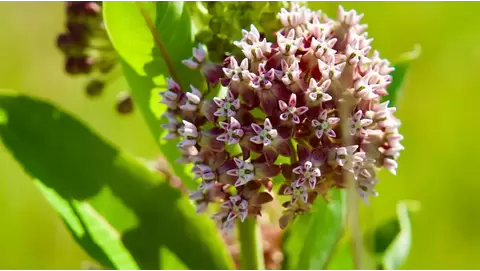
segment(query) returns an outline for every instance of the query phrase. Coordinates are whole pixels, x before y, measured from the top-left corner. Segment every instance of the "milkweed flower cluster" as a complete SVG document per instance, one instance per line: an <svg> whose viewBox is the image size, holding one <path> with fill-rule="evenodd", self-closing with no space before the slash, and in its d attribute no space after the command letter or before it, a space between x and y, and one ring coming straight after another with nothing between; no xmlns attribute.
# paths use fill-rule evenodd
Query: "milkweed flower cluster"
<svg viewBox="0 0 480 271"><path fill-rule="evenodd" d="M384 167L395 175L399 153L404 147L399 142L404 138L397 132L401 122L394 116L395 108L382 101L392 80L390 63L370 48L372 40L365 31L367 26L359 22L363 16L354 10L346 11L339 6L336 20L328 18L324 13L293 4L290 10L281 9L278 16L283 27L276 32L276 40L270 42L252 25L250 30L242 30L243 38L233 44L241 49L244 55L227 57L222 64L216 65L206 61L206 54L202 46L194 49L193 57L184 61L186 65L203 73L211 83L219 82L228 89L226 96L206 100L201 91L192 86L183 90L174 80L168 79L168 90L162 93L162 102L169 107L165 115L168 121L164 126L169 132L165 139L180 139L179 147L184 155L179 161L194 164L192 172L200 182L198 189L189 195L197 203L197 212L205 212L209 203L220 203L220 209L213 217L222 228L230 228L236 220L244 221L247 216L260 216L263 204L273 200L272 178L283 180L276 194L288 197L283 204L284 212L279 225L284 228L296 215L307 212L318 195L325 197L329 190L346 188L348 179L353 179L359 195L367 202L369 196L375 195L376 172ZM218 73L220 65L224 73Z"/></svg>

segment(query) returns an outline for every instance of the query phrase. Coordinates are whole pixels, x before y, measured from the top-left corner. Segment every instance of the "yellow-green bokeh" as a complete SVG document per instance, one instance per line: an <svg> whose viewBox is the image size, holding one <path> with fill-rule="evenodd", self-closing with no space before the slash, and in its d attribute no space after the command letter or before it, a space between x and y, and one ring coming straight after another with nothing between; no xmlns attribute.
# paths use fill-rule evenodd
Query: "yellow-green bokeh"
<svg viewBox="0 0 480 271"><path fill-rule="evenodd" d="M380 196L373 200L370 209L362 208L375 219L363 222L369 225L394 215L396 201L403 199L416 199L422 203L422 211L413 217L413 246L406 268L421 269L471 269L480 268L477 257L480 253L480 200L476 198L480 185L477 170L480 166L476 153L480 151L477 141L480 130L477 126L480 92L478 88L480 55L480 24L477 17L480 3L454 2L349 2L342 4L347 8L354 8L365 14L364 21L369 24L369 35L374 38L373 46L381 52L381 56L394 60L402 53L412 49L414 44L422 45L422 56L413 64L402 100L398 102L398 115L403 123L401 130L405 137L404 144L406 148L400 159L400 166L397 177L382 172L379 187ZM112 109L115 102L115 90L126 86L120 81L98 100L88 100L83 92L84 79L68 77L62 70L62 56L55 47L55 37L64 27L63 3L29 3L1 2L0 9L1 40L0 45L0 88L10 88L50 100L73 113L105 137L137 155L151 158L155 156L155 145L139 115L121 117ZM88 257L75 243L54 211L41 196L30 179L0 144L0 269L78 269ZM317 2L310 5L323 9L334 17L336 2Z"/></svg>

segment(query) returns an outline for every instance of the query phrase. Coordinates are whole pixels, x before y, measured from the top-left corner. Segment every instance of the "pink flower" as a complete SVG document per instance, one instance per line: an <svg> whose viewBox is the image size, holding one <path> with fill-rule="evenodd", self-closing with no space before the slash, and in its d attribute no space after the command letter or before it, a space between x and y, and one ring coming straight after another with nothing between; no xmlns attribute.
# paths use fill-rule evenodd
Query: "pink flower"
<svg viewBox="0 0 480 271"><path fill-rule="evenodd" d="M252 73L251 72L249 76L251 80L250 85L253 88L258 90L265 89L270 89L272 86L272 81L274 80L275 74L275 70L272 68L267 71L265 67L265 64L261 63L260 65L259 63L259 72L258 74Z"/></svg>
<svg viewBox="0 0 480 271"><path fill-rule="evenodd" d="M234 169L227 171L227 175L234 176L238 177L238 178L234 185L236 187L247 184L249 181L253 180L254 176L255 176L254 171L254 166L250 162L244 161L235 157L234 161L238 169Z"/></svg>
<svg viewBox="0 0 480 271"><path fill-rule="evenodd" d="M365 38L362 36L356 36L351 43L347 44L346 51L347 61L352 65L359 63L363 65L363 64L367 64L371 62L371 61L367 56L367 55L371 48L370 46L362 46L362 43L365 42Z"/></svg>
<svg viewBox="0 0 480 271"><path fill-rule="evenodd" d="M345 170L353 172L353 168L359 163L363 162L365 158L365 153L363 152L354 152L358 149L358 145L351 145L353 146L341 147L336 149L336 161L340 167L341 165Z"/></svg>
<svg viewBox="0 0 480 271"><path fill-rule="evenodd" d="M317 119L312 120L312 125L315 129L315 134L317 138L321 139L325 132L326 132L329 137L334 138L336 137L336 133L333 131L332 126L340 122L340 118L334 117L327 118L327 110L323 110L320 114Z"/></svg>
<svg viewBox="0 0 480 271"><path fill-rule="evenodd" d="M227 145L235 144L239 142L241 138L244 134L244 132L242 129L240 124L235 118L231 117L230 119L230 123L222 122L220 122L220 126L224 129L224 133L216 137L216 139L220 141L227 142Z"/></svg>
<svg viewBox="0 0 480 271"><path fill-rule="evenodd" d="M240 65L239 66L237 61L234 57L230 57L230 61L229 68L223 68L224 73L227 77L232 79L232 81L236 82L245 80L249 80L249 75L250 73L248 68L249 66L249 62L247 58L243 59Z"/></svg>
<svg viewBox="0 0 480 271"><path fill-rule="evenodd" d="M299 179L294 184L298 187L304 185L308 180L308 185L309 183L311 189L314 189L316 185L318 177L320 177L321 173L320 169L313 166L312 162L308 161L304 163L304 164L293 169L293 173L300 175Z"/></svg>
<svg viewBox="0 0 480 271"><path fill-rule="evenodd" d="M365 118L362 119L363 114L361 110L359 110L350 118L349 119L349 123L350 131L349 131L351 135L357 135L362 137L366 137L368 134L365 128L372 124L373 120Z"/></svg>
<svg viewBox="0 0 480 271"><path fill-rule="evenodd" d="M236 195L237 196L231 196L228 201L225 201L221 206L222 210L211 217L219 224L221 229L227 229L231 228L234 224L234 220L238 218L243 222L246 218L248 214L248 201L244 199L240 196Z"/></svg>
<svg viewBox="0 0 480 271"><path fill-rule="evenodd" d="M277 42L279 46L280 50L280 52L284 54L285 55L294 55L300 46L303 40L303 38L296 38L294 29L291 29L288 33L286 37L281 34L282 33L277 33Z"/></svg>
<svg viewBox="0 0 480 271"><path fill-rule="evenodd" d="M215 116L220 117L232 117L236 115L236 111L240 108L240 100L237 98L235 98L231 91L227 91L227 96L224 100L214 96L213 100L218 107L218 108L214 113Z"/></svg>
<svg viewBox="0 0 480 271"><path fill-rule="evenodd" d="M289 67L285 60L282 60L281 65L283 73L282 82L286 85L290 85L298 82L300 79L301 70L300 69L298 60L294 60L292 64Z"/></svg>
<svg viewBox="0 0 480 271"><path fill-rule="evenodd" d="M345 62L340 63L336 64L335 61L335 57L324 57L324 59L319 59L318 62L318 66L321 73L323 77L323 79L330 79L334 80L339 78L346 64Z"/></svg>
<svg viewBox="0 0 480 271"><path fill-rule="evenodd" d="M336 44L337 40L336 38L328 39L325 38L326 33L324 32L318 39L314 38L313 37L311 43L310 47L310 51L316 56L314 57L320 58L325 56L325 58L332 58L335 56L336 50L332 49L335 44Z"/></svg>
<svg viewBox="0 0 480 271"><path fill-rule="evenodd" d="M287 119L291 118L293 123L298 124L300 123L300 118L298 117L304 114L304 113L308 111L308 107L304 106L296 108L297 101L296 96L295 94L291 94L288 104L281 100L279 100L279 105L280 109L283 113L280 115L280 119L284 121L289 120Z"/></svg>
<svg viewBox="0 0 480 271"><path fill-rule="evenodd" d="M296 186L295 184L291 186L285 188L284 193L286 195L291 195L291 204L295 204L300 198L304 203L307 203L308 199L308 192L305 186L304 185L298 186Z"/></svg>
<svg viewBox="0 0 480 271"><path fill-rule="evenodd" d="M331 82L332 81L328 79L323 81L321 85L319 87L319 81L317 84L317 81L313 78L311 78L310 81L309 86L307 90L308 95L311 101L317 101L324 102L328 101L332 99L332 97L327 93L326 92L330 86Z"/></svg>
<svg viewBox="0 0 480 271"><path fill-rule="evenodd" d="M264 127L263 129L258 125L255 123L250 124L257 135L251 138L250 139L251 142L258 144L262 144L266 146L270 145L274 139L278 136L277 130L273 128L271 123L269 119L267 117L264 122Z"/></svg>

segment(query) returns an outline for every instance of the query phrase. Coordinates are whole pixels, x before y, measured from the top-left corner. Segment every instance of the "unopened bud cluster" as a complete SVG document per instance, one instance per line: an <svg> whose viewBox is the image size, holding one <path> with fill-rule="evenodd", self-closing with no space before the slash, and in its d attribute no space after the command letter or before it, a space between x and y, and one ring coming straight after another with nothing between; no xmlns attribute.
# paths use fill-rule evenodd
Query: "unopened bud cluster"
<svg viewBox="0 0 480 271"><path fill-rule="evenodd" d="M244 1L234 1L228 2L212 1L206 2L187 2L191 7L192 16L205 18L205 22L201 27L195 37L196 42L207 45L210 60L220 62L224 59L226 54L234 54L241 51L237 47L232 44L232 39L236 39L241 37L241 29L249 27L251 24L255 24L260 32L265 33L266 37L273 37L274 33L281 25L279 21L275 19L279 9L288 6L287 2L278 1L274 2L262 1L256 1L252 2Z"/></svg>
<svg viewBox="0 0 480 271"><path fill-rule="evenodd" d="M102 1L65 1L66 9L66 31L57 36L57 46L63 53L65 57L64 68L67 73L73 75L83 75L91 77L85 88L87 95L93 97L100 95L103 91L114 68L117 64L117 57L113 47L107 35L104 24L102 10ZM119 93L119 95L116 107L118 112L122 114L131 113L133 104L129 94Z"/></svg>
<svg viewBox="0 0 480 271"><path fill-rule="evenodd" d="M388 61L380 57L378 52L371 49L372 40L365 31L366 25L359 23L363 15L339 7L336 19L331 19L321 12L294 5L288 10L282 8L278 15L282 27L277 31L275 40L266 40L253 24L249 30L242 30L243 39L233 42L243 53L242 57L227 57L222 64L223 73L218 73L218 67L206 60L206 53L201 46L194 49L194 57L183 62L189 67L200 70L212 83L221 82L227 89L226 96L206 100L202 92L193 86L183 90L174 80L168 79L168 90L162 93L162 103L168 105L167 122L164 126L169 132L165 139L180 139L179 147L184 155L179 161L194 164L193 173L200 181L198 189L189 195L197 203L197 212L205 212L209 203L220 203L220 209L213 217L222 228L230 228L235 221L260 215L263 204L273 200L272 179L279 176L283 183L276 194L288 197L284 205L284 214L280 219L280 227L284 227L298 214L308 211L318 195L325 197L330 189L345 188L348 184L346 180L353 180L360 196L367 202L369 195L375 195L376 171L382 167L395 174L399 152L404 148L399 142L404 138L397 132L401 122L394 116L395 108L380 102L392 80L390 74L393 70Z"/></svg>
<svg viewBox="0 0 480 271"><path fill-rule="evenodd" d="M64 54L66 58L65 63L65 69L68 74L89 74L95 69L101 72L107 72L112 68L115 63L108 55L109 53L113 55L114 51L109 41L104 28L102 13L102 2L88 1L73 2L66 2L66 12L67 16L66 27L66 32L61 34L57 38L57 46ZM110 51L105 54L104 51Z"/></svg>

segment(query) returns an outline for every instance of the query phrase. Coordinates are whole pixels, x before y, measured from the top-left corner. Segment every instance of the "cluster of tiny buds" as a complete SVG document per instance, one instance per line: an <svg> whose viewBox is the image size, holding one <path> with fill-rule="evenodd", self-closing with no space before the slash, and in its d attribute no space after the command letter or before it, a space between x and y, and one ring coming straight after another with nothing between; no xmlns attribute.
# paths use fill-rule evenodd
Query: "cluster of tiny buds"
<svg viewBox="0 0 480 271"><path fill-rule="evenodd" d="M85 87L86 94L90 97L97 97L102 93L113 74L113 70L117 64L117 57L105 30L102 12L102 1L80 1L82 2L66 1L66 31L57 36L57 47L61 50L65 57L65 72L71 75L77 75L92 76ZM132 112L133 108L132 98L128 92L119 92L117 97L116 110L121 114L127 114Z"/></svg>
<svg viewBox="0 0 480 271"><path fill-rule="evenodd" d="M80 2L71 2L66 2L66 13L67 17L66 26L66 32L60 34L57 38L57 46L64 54L66 58L65 63L65 71L70 74L89 74L95 68L101 69L106 71L110 69L113 64L106 60L107 57L99 56L100 51L105 51L106 45L114 53L110 43L107 38L103 23L102 10L102 6L101 2L90 1Z"/></svg>
<svg viewBox="0 0 480 271"><path fill-rule="evenodd" d="M276 32L276 41L270 42L252 24L250 31L242 30L243 38L233 43L243 51L243 56L229 56L219 65L208 62L202 45L193 49L193 57L183 62L190 68L199 70L213 86L220 82L227 91L225 97L205 98L205 93L191 85L189 92L184 92L174 80L168 79L168 90L161 93L162 103L167 105L167 123L162 126L169 131L165 139L180 139L178 146L183 154L179 162L194 164L192 171L200 183L198 189L189 195L196 203L198 213L205 212L210 203L220 203L220 210L212 216L222 229L229 229L236 221L260 215L264 204L273 200L273 179L281 181L276 196L287 199L283 204L284 212L279 222L282 229L297 215L309 210L318 195L326 198L329 190L345 188L348 180L353 180L360 196L368 203L369 196L375 196L376 172L382 167L396 174L398 156L403 147L399 142L404 138L399 133L400 121L394 116L395 108L380 100L388 94L387 89L392 80L390 74L393 70L388 61L379 57L379 52L371 50L371 39L365 31L367 25L359 24L363 14L357 14L355 10L345 11L340 5L336 20L328 18L324 13L293 4L290 10L281 9L278 16L283 27Z"/></svg>

